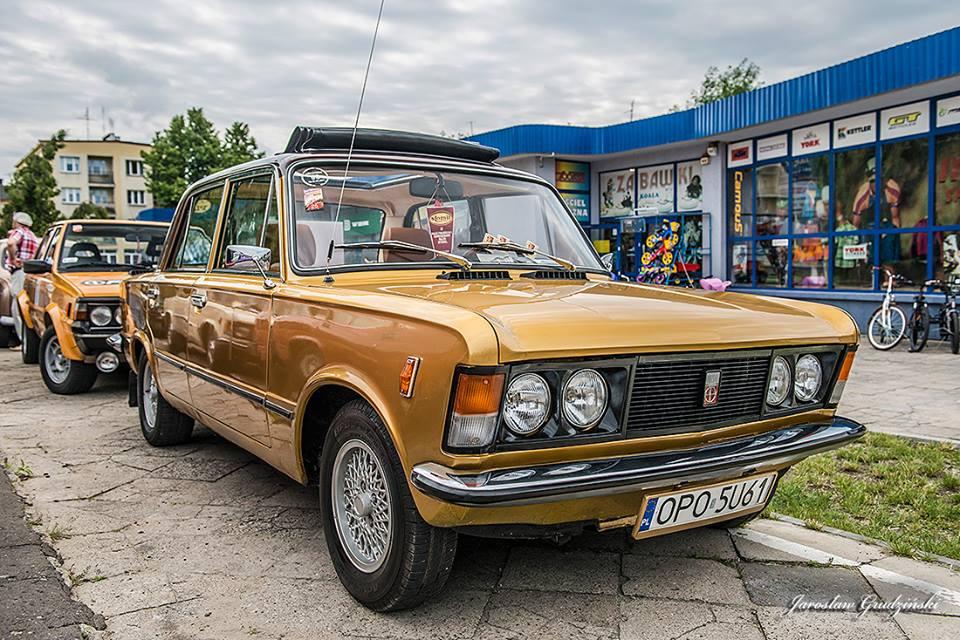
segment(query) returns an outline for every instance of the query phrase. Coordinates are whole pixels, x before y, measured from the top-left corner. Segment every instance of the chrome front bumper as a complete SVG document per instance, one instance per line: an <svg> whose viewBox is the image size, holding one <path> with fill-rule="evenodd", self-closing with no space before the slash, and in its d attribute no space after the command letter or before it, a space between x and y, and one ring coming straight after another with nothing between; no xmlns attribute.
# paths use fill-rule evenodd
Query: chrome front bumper
<svg viewBox="0 0 960 640"><path fill-rule="evenodd" d="M800 425L696 448L649 453L619 458L561 463L476 473L457 472L434 462L414 466L411 478L414 486L426 495L451 503L474 507L541 503L585 497L681 486L744 476L793 464L813 454L839 447L862 436L866 431L863 425L845 418L836 418Z"/></svg>

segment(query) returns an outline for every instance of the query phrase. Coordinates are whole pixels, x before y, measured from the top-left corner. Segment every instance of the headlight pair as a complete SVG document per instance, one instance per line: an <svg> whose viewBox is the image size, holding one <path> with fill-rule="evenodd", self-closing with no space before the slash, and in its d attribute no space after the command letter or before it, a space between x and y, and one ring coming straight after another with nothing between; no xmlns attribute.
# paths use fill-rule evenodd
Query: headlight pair
<svg viewBox="0 0 960 640"><path fill-rule="evenodd" d="M803 353L775 355L771 364L765 399L767 406L773 409L804 405L819 402L826 382L825 370L832 371L836 360L836 352L824 352L822 353Z"/></svg>
<svg viewBox="0 0 960 640"><path fill-rule="evenodd" d="M536 373L524 373L513 379L508 386L503 407L503 418L507 428L517 436L529 436L540 430L547 422L554 411L550 388L544 377ZM595 426L602 418L608 406L608 393L606 380L594 369L580 369L567 378L562 387L559 399L560 410L564 418L577 430L587 430Z"/></svg>
<svg viewBox="0 0 960 640"><path fill-rule="evenodd" d="M119 304L109 304L94 302L88 302L82 301L77 303L76 315L75 316L76 320L82 322L87 322L94 327L100 328L110 326L111 324L120 325L121 311Z"/></svg>

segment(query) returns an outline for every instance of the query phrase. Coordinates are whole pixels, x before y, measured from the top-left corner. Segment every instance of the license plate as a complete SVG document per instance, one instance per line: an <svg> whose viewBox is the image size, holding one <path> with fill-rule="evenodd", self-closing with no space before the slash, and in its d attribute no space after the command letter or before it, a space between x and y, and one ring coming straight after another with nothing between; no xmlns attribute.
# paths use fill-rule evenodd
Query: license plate
<svg viewBox="0 0 960 640"><path fill-rule="evenodd" d="M632 536L637 539L670 529L682 528L693 523L705 523L726 518L741 513L758 510L764 506L775 482L776 472L738 480L646 497Z"/></svg>

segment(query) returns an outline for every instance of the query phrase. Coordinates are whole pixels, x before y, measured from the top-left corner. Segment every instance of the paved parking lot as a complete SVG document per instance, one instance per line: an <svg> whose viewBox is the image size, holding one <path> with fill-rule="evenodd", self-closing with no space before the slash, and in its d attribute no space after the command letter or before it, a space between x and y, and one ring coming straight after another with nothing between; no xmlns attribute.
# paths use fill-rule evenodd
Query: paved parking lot
<svg viewBox="0 0 960 640"><path fill-rule="evenodd" d="M22 366L16 353L0 352L0 456L30 478L14 483L26 500L29 523L60 556L52 558L82 604L106 621L106 630L84 629L90 638L420 638L734 638L738 640L814 638L960 638L960 575L944 566L897 558L882 548L777 521L763 520L737 531L701 530L633 543L621 532L585 534L561 548L545 543L508 543L462 537L453 576L440 599L412 612L376 615L355 604L338 582L322 540L314 489L301 487L205 429L198 428L190 445L167 449L151 449L140 437L135 410L126 406L124 377L102 380L90 394L67 398L48 395L35 368ZM910 365L920 357L949 373L960 361L949 354L897 354L888 368L865 347L845 404L848 414L881 423L898 415L900 426L923 416L925 432L957 422L957 400L944 379L922 381ZM874 599L920 602L940 591L933 613L865 614L788 610L799 596L804 603ZM0 594L27 593L39 578L21 573L0 536ZM0 605L0 638L47 636L18 634L24 626ZM76 620L53 623L49 637L77 637ZM900 410L891 389L908 389L911 410ZM6 500L0 518L13 518L14 501ZM935 398L947 399L935 409Z"/></svg>

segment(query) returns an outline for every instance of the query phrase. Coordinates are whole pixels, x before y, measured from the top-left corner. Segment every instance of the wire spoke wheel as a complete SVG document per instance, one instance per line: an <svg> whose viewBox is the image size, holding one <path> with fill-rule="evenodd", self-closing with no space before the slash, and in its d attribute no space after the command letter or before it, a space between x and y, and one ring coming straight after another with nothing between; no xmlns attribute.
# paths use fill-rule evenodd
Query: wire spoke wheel
<svg viewBox="0 0 960 640"><path fill-rule="evenodd" d="M356 438L345 442L338 453L334 464L331 488L333 512L337 533L351 563L363 573L372 573L381 567L387 556L392 533L392 505L383 468L379 459L367 444Z"/></svg>
<svg viewBox="0 0 960 640"><path fill-rule="evenodd" d="M898 306L892 306L886 309L880 308L875 311L869 320L868 329L868 338L872 346L879 350L888 350L898 344L905 334L907 327L907 320L903 311Z"/></svg>

